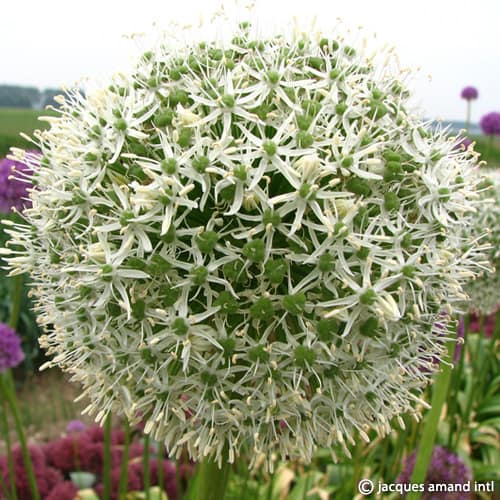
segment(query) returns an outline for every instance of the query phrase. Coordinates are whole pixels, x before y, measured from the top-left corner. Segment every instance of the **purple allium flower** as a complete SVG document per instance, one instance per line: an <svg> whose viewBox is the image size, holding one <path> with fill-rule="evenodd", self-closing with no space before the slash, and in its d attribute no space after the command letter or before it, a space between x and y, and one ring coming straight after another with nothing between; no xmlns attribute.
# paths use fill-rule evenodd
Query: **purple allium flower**
<svg viewBox="0 0 500 500"><path fill-rule="evenodd" d="M80 471L90 472L100 476L103 470L104 454L104 433L103 428L95 425L83 428L80 432L70 431L70 435L52 441L45 446L45 451L49 465L57 468L66 474L71 472ZM124 432L120 429L114 429L111 435L111 459L112 467L120 466L123 456ZM143 455L144 447L141 443L134 442L130 444L129 454L129 458L139 457ZM74 425L78 428L78 423Z"/></svg>
<svg viewBox="0 0 500 500"><path fill-rule="evenodd" d="M440 446L435 446L433 452L425 481L426 489L422 496L422 500L431 500L439 498L441 500L469 500L471 497L470 493L457 491L448 493L444 492L440 492L438 497L436 493L427 491L429 484L466 484L473 478L470 470L460 458L460 457ZM410 484L417 453L415 450L405 461L403 470L397 479L397 484Z"/></svg>
<svg viewBox="0 0 500 500"><path fill-rule="evenodd" d="M500 135L500 112L490 112L482 117L480 121L480 126L484 134L489 135Z"/></svg>
<svg viewBox="0 0 500 500"><path fill-rule="evenodd" d="M461 97L466 100L470 101L478 98L478 89L472 86L467 86L461 90Z"/></svg>
<svg viewBox="0 0 500 500"><path fill-rule="evenodd" d="M22 362L24 358L24 354L21 348L21 338L16 334L15 330L11 328L6 324L0 323L0 372L4 372L8 369L16 366Z"/></svg>
<svg viewBox="0 0 500 500"><path fill-rule="evenodd" d="M142 463L138 463L138 467L132 466L136 464L129 465L127 476L127 490L129 492L142 490L143 486L141 469L142 471ZM121 467L115 467L111 472L111 493L110 500L118 500L120 478L121 476ZM101 498L104 490L103 484L99 484L94 489Z"/></svg>
<svg viewBox="0 0 500 500"><path fill-rule="evenodd" d="M60 471L49 466L46 462L46 458L42 450L39 446L29 445L28 449L32 465L36 483L41 497L45 498L52 489L58 484L63 481L63 477ZM12 451L16 492L18 500L32 500L32 496L27 473L26 472L22 452L20 446L16 446ZM7 462L7 458L4 456L0 458L0 471L4 484L9 484L9 475Z"/></svg>
<svg viewBox="0 0 500 500"><path fill-rule="evenodd" d="M160 486L167 494L169 500L178 500L179 496L177 488L176 473L176 469L174 464L168 460L162 460L161 465L163 469L163 485L159 485L159 470L160 462L156 459L151 459L149 469L149 482L151 486ZM128 471L140 478L142 488L144 484L144 473L142 461L140 462L135 461L130 463Z"/></svg>
<svg viewBox="0 0 500 500"><path fill-rule="evenodd" d="M69 481L65 481L60 483L53 488L48 495L45 500L74 500L78 493L78 489L73 482Z"/></svg>
<svg viewBox="0 0 500 500"><path fill-rule="evenodd" d="M27 199L28 193L28 189L32 186L30 180L32 173L30 166L40 157L39 151L26 151L26 162L23 162L5 158L0 161L0 212L9 213L13 207L18 210L31 206L31 202Z"/></svg>
<svg viewBox="0 0 500 500"><path fill-rule="evenodd" d="M176 477L176 468L174 464L167 460L158 461L158 460L152 461L150 466L151 484L160 486L167 494L169 500L177 500L179 496ZM160 465L163 469L163 484L159 484L160 480L159 469Z"/></svg>
<svg viewBox="0 0 500 500"><path fill-rule="evenodd" d="M84 431L86 428L86 426L82 421L78 420L72 420L67 424L66 431L69 433L76 433Z"/></svg>

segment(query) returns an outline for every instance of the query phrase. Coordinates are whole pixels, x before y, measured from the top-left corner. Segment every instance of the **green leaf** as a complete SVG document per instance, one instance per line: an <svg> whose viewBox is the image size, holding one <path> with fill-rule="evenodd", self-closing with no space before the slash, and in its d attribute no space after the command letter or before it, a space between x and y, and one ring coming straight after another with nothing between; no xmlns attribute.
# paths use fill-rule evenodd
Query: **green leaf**
<svg viewBox="0 0 500 500"><path fill-rule="evenodd" d="M500 480L500 470L497 464L484 464L480 462L475 461L474 460L472 464L473 468L473 475L475 480L479 482L481 481L496 480Z"/></svg>
<svg viewBox="0 0 500 500"><path fill-rule="evenodd" d="M491 398L481 404L477 410L477 417L488 415L500 415L500 395Z"/></svg>

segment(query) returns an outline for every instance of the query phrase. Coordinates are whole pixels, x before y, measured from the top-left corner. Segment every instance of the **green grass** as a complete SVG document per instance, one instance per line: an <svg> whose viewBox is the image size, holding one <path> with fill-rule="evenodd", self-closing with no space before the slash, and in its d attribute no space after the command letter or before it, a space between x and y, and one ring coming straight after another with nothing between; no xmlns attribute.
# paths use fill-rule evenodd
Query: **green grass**
<svg viewBox="0 0 500 500"><path fill-rule="evenodd" d="M53 115L55 113L45 110L0 108L0 158L8 154L10 147L23 147L21 148L31 147L30 143L18 135L21 132L31 135L35 129L47 129L48 123L38 120L39 116Z"/></svg>
<svg viewBox="0 0 500 500"><path fill-rule="evenodd" d="M484 136L472 136L471 138L475 143L475 150L479 152L481 155L480 159L487 162L487 167L500 167L500 137L494 137L492 147L490 147L490 137Z"/></svg>

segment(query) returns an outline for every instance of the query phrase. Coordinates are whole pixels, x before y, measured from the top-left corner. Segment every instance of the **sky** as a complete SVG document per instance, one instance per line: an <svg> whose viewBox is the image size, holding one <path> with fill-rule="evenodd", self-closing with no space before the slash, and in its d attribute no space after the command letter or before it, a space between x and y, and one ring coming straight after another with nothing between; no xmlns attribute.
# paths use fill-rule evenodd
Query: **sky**
<svg viewBox="0 0 500 500"><path fill-rule="evenodd" d="M404 66L421 69L412 84L416 101L423 109L426 117L449 120L465 120L465 102L460 99L460 90L468 84L479 89L479 99L472 105L472 121L477 122L484 113L500 110L500 0L420 0L416 2L390 0L256 0L254 17L263 25L284 22L296 15L305 26L315 16L318 26L327 29L342 19L343 25L356 31L360 25L368 35L376 33L374 48L386 44L394 45ZM197 23L201 14L206 19L221 4L221 0L88 0L80 2L56 0L18 0L3 3L0 28L0 84L32 85L42 88L72 85L83 77L103 80L111 74L129 68L139 52L136 44L124 35L136 32L152 32L154 22L160 29L167 28L170 20Z"/></svg>

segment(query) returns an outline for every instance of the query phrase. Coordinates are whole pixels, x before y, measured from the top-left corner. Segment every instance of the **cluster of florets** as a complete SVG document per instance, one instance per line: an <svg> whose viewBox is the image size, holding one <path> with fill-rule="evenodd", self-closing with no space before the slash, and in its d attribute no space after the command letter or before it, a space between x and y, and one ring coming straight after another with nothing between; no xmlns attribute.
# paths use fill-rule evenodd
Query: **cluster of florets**
<svg viewBox="0 0 500 500"><path fill-rule="evenodd" d="M380 53L381 63L338 39L305 36L259 39L245 22L231 41L160 47L143 55L132 75L118 75L110 86L83 96L74 91L62 104L61 113L39 137L44 156L35 170L36 189L31 192L33 207L26 212L27 226L13 225L9 261L14 273L31 272L40 321L50 331L41 340L56 364L73 373L92 401L88 409L100 420L110 411L124 412L130 419L146 418L145 430L175 453L185 444L191 456L233 460L243 447L253 450L254 461L272 464L277 455L310 459L317 445L348 444L356 431L366 441L370 428L386 434L391 418L413 409L435 368L432 360L440 356L449 318L439 314L464 298L461 283L473 274L481 248L463 236L475 204L474 153L461 149L441 131L432 130L410 111L403 77L391 52ZM431 329L438 318L445 331Z"/></svg>
<svg viewBox="0 0 500 500"><path fill-rule="evenodd" d="M500 172L493 169L484 172L484 177L480 185L482 193L481 198L482 203L478 206L474 218L473 231L482 241L490 246L489 259L493 267L492 269L486 269L480 276L469 283L466 287L466 291L470 297L471 309L481 314L488 315L494 312L500 304L499 292L500 288Z"/></svg>
<svg viewBox="0 0 500 500"><path fill-rule="evenodd" d="M467 86L462 89L461 93L461 97L466 100L469 101L477 99L479 94L477 88L472 86Z"/></svg>

